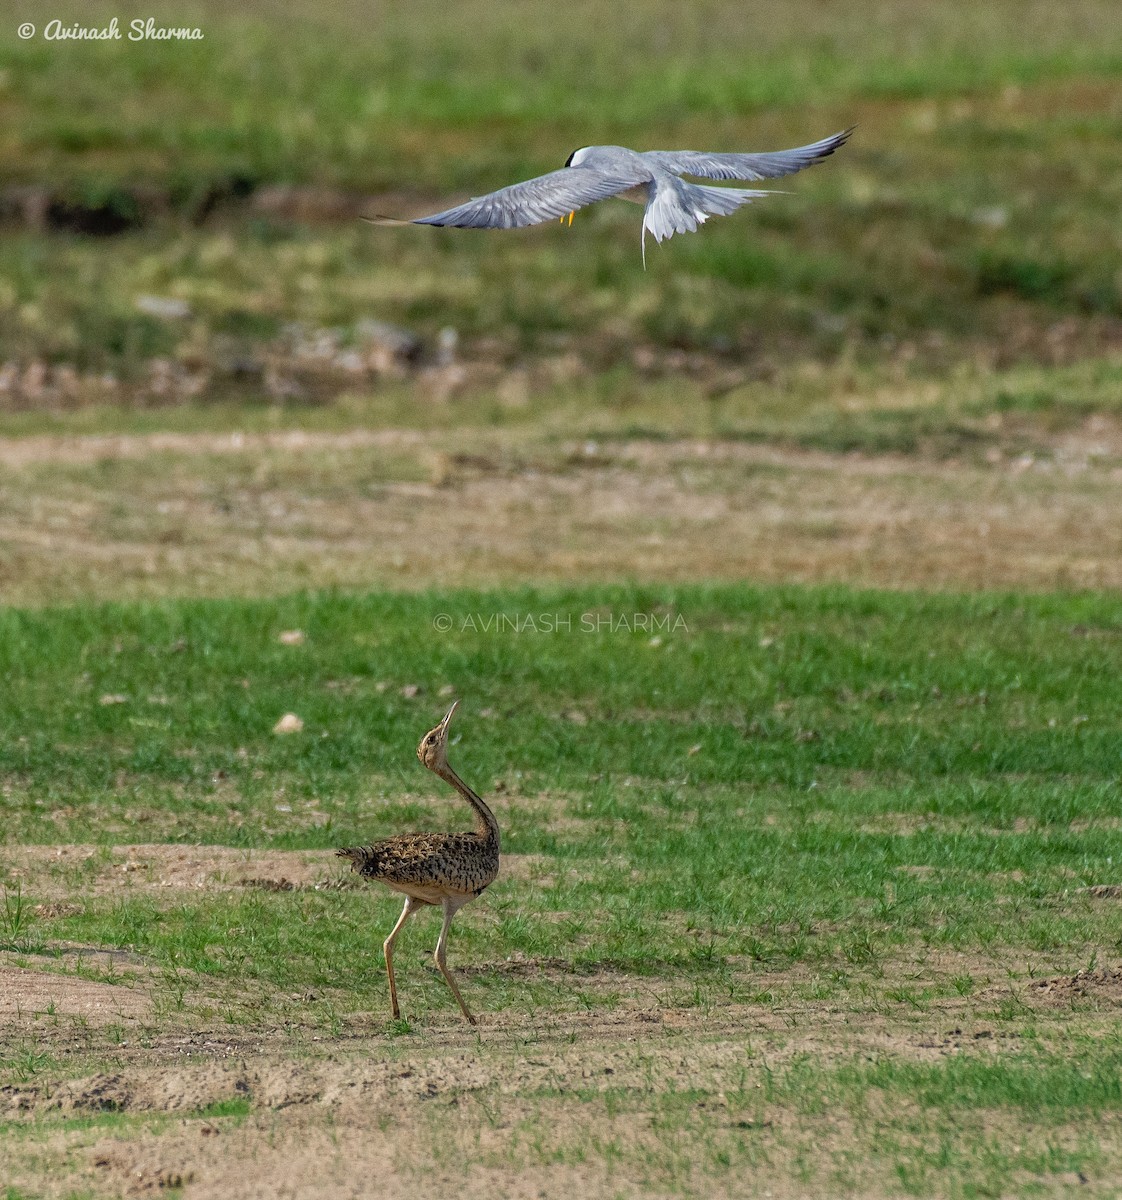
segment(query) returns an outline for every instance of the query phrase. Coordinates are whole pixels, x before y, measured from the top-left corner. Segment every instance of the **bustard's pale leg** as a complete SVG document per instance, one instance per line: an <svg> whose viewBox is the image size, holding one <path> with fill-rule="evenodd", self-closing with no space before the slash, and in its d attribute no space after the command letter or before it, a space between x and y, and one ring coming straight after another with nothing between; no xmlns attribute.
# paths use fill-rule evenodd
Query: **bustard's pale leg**
<svg viewBox="0 0 1122 1200"><path fill-rule="evenodd" d="M446 941L451 922L458 909L474 897L463 898L447 896L443 900L443 922L434 956L436 964L453 992L464 1016L470 1024L477 1025L476 1020L467 1007L456 983L446 964Z"/></svg>
<svg viewBox="0 0 1122 1200"><path fill-rule="evenodd" d="M383 944L384 954L388 977L393 1019L400 1019L400 1014L392 963L392 952L394 940L407 919L417 906L417 902L411 897L407 896L401 915Z"/></svg>

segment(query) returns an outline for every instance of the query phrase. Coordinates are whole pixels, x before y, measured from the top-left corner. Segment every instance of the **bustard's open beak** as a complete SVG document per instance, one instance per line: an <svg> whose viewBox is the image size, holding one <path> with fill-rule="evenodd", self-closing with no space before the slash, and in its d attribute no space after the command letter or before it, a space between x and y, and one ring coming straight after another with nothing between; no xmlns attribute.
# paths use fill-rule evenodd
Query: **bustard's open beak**
<svg viewBox="0 0 1122 1200"><path fill-rule="evenodd" d="M457 699L452 705L440 724L439 729L442 734L446 732L449 723L458 706L459 702Z"/></svg>

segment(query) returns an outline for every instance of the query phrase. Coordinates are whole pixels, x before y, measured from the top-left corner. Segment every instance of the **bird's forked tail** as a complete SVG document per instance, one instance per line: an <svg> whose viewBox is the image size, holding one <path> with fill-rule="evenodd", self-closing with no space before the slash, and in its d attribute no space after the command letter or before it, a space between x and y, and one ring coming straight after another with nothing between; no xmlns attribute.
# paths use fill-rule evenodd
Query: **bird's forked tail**
<svg viewBox="0 0 1122 1200"><path fill-rule="evenodd" d="M706 186L687 182L674 176L658 178L650 186L650 196L645 210L641 236L643 264L645 271L645 239L648 229L659 243L675 233L693 232L712 215L729 215L743 205L757 198L775 194L769 191Z"/></svg>

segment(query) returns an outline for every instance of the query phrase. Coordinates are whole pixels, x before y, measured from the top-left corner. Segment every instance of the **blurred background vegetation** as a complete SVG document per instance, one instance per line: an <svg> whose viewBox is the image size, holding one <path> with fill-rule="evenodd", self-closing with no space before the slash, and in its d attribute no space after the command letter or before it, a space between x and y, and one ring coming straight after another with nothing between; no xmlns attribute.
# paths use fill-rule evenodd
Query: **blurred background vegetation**
<svg viewBox="0 0 1122 1200"><path fill-rule="evenodd" d="M396 372L368 352L384 320L418 335L423 357L436 358L440 329L455 329L463 362L553 364L530 390L593 375L614 395L637 373L699 374L726 390L809 361L938 378L965 360L987 369L1115 356L1122 341L1122 177L1116 169L1122 122L1122 10L1110 0L1077 3L812 0L739 5L645 0L622 8L592 0L556 5L327 2L312 15L280 0L258 0L233 12L217 2L149 5L156 24L200 26L201 42L46 42L42 5L17 5L0 33L0 124L5 167L0 252L0 406L8 411L117 403L146 406L221 398L286 405L376 389ZM558 166L581 143L764 150L804 143L856 122L853 142L827 163L787 182L788 192L663 246L640 268L638 210L612 202L581 213L573 227L499 233L370 228L358 216L383 210L406 216ZM56 5L61 21L104 25L119 5ZM1064 399L1038 387L1006 406L1048 408ZM455 390L493 390L495 378L470 375ZM20 18L39 24L34 39L15 36Z"/></svg>

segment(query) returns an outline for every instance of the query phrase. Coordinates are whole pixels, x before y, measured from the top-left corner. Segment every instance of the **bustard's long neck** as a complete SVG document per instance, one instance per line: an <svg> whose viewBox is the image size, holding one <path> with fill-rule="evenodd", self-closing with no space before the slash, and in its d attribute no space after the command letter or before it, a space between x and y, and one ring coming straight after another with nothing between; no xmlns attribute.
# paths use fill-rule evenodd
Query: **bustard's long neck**
<svg viewBox="0 0 1122 1200"><path fill-rule="evenodd" d="M474 811L476 831L483 837L494 841L496 847L500 846L500 832L497 820L485 801L460 778L446 761L442 770L437 770L437 774L456 789L471 806Z"/></svg>

